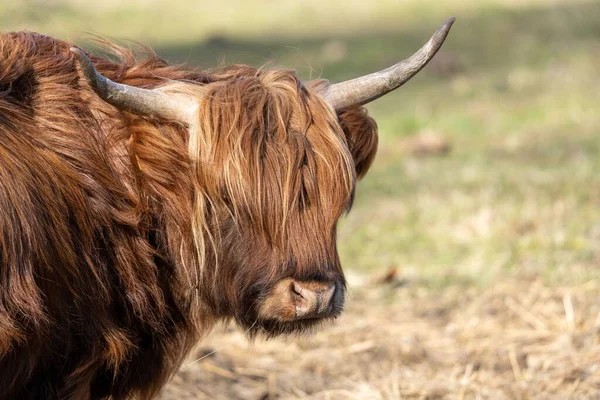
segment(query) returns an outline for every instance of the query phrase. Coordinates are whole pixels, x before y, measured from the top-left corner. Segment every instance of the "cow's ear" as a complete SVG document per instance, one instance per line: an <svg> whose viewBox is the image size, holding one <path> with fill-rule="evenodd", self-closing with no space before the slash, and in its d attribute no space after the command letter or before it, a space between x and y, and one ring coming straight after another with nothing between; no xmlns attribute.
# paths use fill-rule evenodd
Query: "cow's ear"
<svg viewBox="0 0 600 400"><path fill-rule="evenodd" d="M354 160L356 170L359 179L365 176L375 157L378 143L378 130L376 122L367 113L365 107L356 107L347 109L339 113L338 116L341 126L347 139L349 148Z"/></svg>

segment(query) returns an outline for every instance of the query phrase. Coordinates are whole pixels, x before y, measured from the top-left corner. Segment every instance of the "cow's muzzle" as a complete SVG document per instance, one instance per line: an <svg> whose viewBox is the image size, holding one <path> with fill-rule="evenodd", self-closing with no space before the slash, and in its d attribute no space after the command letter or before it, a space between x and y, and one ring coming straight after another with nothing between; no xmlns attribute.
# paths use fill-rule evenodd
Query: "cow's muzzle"
<svg viewBox="0 0 600 400"><path fill-rule="evenodd" d="M343 285L335 282L303 281L287 278L278 282L270 293L262 302L259 308L259 318L269 320L288 321L309 320L334 318L341 313L344 301L344 289Z"/></svg>

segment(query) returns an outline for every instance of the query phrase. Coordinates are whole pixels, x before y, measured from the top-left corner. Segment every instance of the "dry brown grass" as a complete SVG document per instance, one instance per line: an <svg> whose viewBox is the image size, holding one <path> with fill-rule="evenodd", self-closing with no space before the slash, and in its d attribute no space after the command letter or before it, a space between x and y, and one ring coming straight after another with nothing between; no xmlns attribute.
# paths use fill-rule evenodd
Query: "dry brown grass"
<svg viewBox="0 0 600 400"><path fill-rule="evenodd" d="M417 283L397 281L377 284L360 277L352 280L353 290L346 314L332 326L313 336L297 340L260 342L250 345L240 332L232 328L215 332L194 354L165 390L162 399L378 399L600 399L600 280L591 280L578 286L549 287L538 277L521 277L502 280L487 288L453 286L433 290Z"/></svg>

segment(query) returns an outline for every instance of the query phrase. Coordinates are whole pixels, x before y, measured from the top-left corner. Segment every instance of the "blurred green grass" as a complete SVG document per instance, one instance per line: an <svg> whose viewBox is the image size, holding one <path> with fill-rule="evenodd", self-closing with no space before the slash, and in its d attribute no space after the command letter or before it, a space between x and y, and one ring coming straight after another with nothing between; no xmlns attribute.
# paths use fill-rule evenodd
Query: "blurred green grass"
<svg viewBox="0 0 600 400"><path fill-rule="evenodd" d="M84 0L25 1L0 4L0 30L26 29L35 30L88 45L89 32L120 40L129 39L151 45L163 58L204 68L237 62L293 67L306 79L321 77L338 81L388 66L419 48L446 16L455 15L458 20L437 59L404 88L368 106L380 127L381 142L378 158L368 177L360 184L354 209L340 224L340 250L344 266L367 271L395 266L433 286L459 282L485 284L504 274L540 274L551 282L577 282L598 276L600 257L600 70L600 1L513 0L377 1L348 0L343 3L328 1L192 1L140 0L128 2L109 0L93 5ZM430 131L449 140L453 150L444 157L420 157L399 151L405 137Z"/></svg>

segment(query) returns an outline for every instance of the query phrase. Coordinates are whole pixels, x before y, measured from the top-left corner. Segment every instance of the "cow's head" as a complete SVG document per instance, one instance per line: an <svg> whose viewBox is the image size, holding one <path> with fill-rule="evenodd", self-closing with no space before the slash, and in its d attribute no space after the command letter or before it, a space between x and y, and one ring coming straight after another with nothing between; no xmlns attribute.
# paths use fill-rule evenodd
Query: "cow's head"
<svg viewBox="0 0 600 400"><path fill-rule="evenodd" d="M255 69L247 66L238 66L223 70L213 82L202 85L186 82L174 82L159 89L149 90L115 83L98 74L83 52L73 49L86 79L99 96L112 105L130 112L183 122L189 130L189 156L195 169L195 213L192 217L203 285L202 295L207 306L220 317L233 317L252 333L264 332L269 335L301 331L340 314L344 303L345 282L336 247L336 227L338 219L352 204L356 180L366 173L374 157L377 144L377 127L361 106L399 87L423 68L441 46L454 20L450 17L436 32L429 42L411 57L385 70L338 84L316 81L303 84L292 71Z"/></svg>

